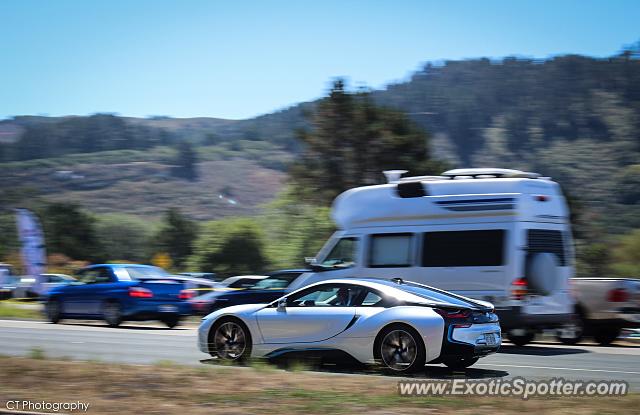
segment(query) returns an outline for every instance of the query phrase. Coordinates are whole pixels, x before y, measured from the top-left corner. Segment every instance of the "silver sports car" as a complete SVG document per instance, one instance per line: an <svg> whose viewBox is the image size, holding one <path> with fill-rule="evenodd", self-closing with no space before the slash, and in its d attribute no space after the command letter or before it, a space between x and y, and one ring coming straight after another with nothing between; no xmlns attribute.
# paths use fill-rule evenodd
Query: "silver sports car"
<svg viewBox="0 0 640 415"><path fill-rule="evenodd" d="M339 352L347 354L363 363L379 363L389 371L408 372L420 369L427 363L443 363L449 367L462 368L472 365L481 357L496 352L501 344L501 330L492 304L463 297L423 285L396 279L390 281L377 279L354 279L350 278L325 281L302 288L268 304L244 304L220 309L206 316L199 327L199 349L223 360L242 361L250 357L262 357L269 358L293 352Z"/></svg>

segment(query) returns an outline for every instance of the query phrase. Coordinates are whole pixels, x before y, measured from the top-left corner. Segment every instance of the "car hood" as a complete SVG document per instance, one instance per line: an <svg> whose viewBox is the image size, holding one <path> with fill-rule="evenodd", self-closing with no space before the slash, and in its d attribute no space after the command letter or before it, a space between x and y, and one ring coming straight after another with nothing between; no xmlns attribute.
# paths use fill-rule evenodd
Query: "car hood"
<svg viewBox="0 0 640 415"><path fill-rule="evenodd" d="M216 318L222 315L233 315L241 317L248 316L257 311L267 306L268 302L263 304L246 304L236 305L219 309L204 317L203 320L207 320L209 319Z"/></svg>

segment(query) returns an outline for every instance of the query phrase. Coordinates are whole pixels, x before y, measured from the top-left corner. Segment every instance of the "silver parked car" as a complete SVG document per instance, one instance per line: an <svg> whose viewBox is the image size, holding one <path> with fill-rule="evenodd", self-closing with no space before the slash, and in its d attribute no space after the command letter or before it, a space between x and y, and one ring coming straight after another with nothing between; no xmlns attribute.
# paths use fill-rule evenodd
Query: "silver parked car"
<svg viewBox="0 0 640 415"><path fill-rule="evenodd" d="M70 284L77 281L74 277L64 274L40 274L40 284L36 284L36 278L27 276L20 278L13 292L13 298L38 298L47 294L52 288Z"/></svg>
<svg viewBox="0 0 640 415"><path fill-rule="evenodd" d="M418 370L428 363L443 363L449 367L462 368L474 364L479 358L497 351L501 344L501 333L497 315L490 303L470 299L423 285L400 280L358 279L349 278L324 281L302 288L268 304L253 304L232 306L215 311L203 319L199 329L199 350L225 360L241 361L250 357L274 357L292 352L342 352L363 363L381 363L388 371L407 372Z"/></svg>

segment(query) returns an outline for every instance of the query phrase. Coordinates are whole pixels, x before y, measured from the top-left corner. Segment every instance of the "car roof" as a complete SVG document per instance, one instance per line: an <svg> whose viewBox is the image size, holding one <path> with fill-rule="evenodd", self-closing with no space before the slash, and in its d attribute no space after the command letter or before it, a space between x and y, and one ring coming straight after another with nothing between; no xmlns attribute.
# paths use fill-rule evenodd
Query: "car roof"
<svg viewBox="0 0 640 415"><path fill-rule="evenodd" d="M151 268L160 268L158 267L153 265L143 264L139 264L119 263L112 263L108 264L93 264L86 267L84 268L87 269L97 267L132 267Z"/></svg>
<svg viewBox="0 0 640 415"><path fill-rule="evenodd" d="M449 304L456 305L452 302L443 303L439 301L431 301L416 294L403 287L403 282L400 278L399 282L391 280L371 278L350 278L346 279L342 279L334 279L322 281L317 283L312 284L295 291L300 291L310 287L325 284L342 284L359 285L380 290L405 300L421 303L440 304ZM414 283L410 281L406 281L406 283L415 284L426 289L452 297L454 299L459 299L479 307L486 307L488 303L461 296L433 287Z"/></svg>

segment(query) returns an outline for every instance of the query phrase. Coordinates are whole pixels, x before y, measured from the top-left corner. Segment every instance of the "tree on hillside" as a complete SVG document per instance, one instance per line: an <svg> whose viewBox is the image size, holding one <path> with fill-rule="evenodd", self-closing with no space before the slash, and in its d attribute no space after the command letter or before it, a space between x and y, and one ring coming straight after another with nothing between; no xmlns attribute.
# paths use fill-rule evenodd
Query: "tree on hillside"
<svg viewBox="0 0 640 415"><path fill-rule="evenodd" d="M95 262L102 258L102 252L99 239L96 230L96 221L92 216L82 211L79 206L67 203L54 203L45 207L41 216L44 229L47 252L51 254L63 254L73 259Z"/></svg>
<svg viewBox="0 0 640 415"><path fill-rule="evenodd" d="M295 163L290 170L293 183L301 195L314 201L328 202L341 192L349 188L361 185L379 183L383 180L382 171L389 169L404 169L420 175L439 173L442 166L438 163L431 160L428 145L429 135L420 129L401 112L381 107L375 105L368 92L346 92L344 80L337 79L327 97L320 101L310 118L312 129L299 131L299 137L305 147L299 162Z"/></svg>
<svg viewBox="0 0 640 415"><path fill-rule="evenodd" d="M175 176L192 181L197 179L197 170L196 166L197 162L197 155L193 146L189 141L184 140L179 143L177 148L178 152L175 164L174 173Z"/></svg>
<svg viewBox="0 0 640 415"><path fill-rule="evenodd" d="M264 238L262 230L257 222L248 218L242 218L222 221L213 221L206 224L203 229L194 246L194 253L189 261L191 268L203 271L212 271L221 276L225 276L262 273L268 264L264 251Z"/></svg>
<svg viewBox="0 0 640 415"><path fill-rule="evenodd" d="M122 260L136 262L147 262L150 255L151 227L148 221L132 216L120 214L107 214L99 216L96 228L101 240L101 246L105 259L112 261L118 261Z"/></svg>
<svg viewBox="0 0 640 415"><path fill-rule="evenodd" d="M169 254L173 263L177 266L181 266L187 257L192 254L192 247L197 235L197 229L196 224L183 215L177 208L171 208L165 214L163 226L156 236L157 245L160 250Z"/></svg>

